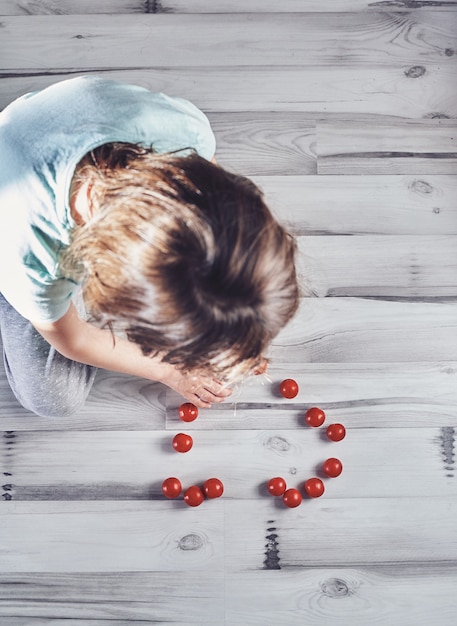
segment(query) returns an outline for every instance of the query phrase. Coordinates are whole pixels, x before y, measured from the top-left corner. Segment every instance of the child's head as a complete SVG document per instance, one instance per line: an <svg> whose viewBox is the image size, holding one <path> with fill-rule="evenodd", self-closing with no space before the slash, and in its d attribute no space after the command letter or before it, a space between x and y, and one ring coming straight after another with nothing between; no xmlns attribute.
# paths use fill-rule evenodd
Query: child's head
<svg viewBox="0 0 457 626"><path fill-rule="evenodd" d="M64 268L73 267L82 274L83 290L86 307L96 321L126 334L129 339L139 345L145 355L165 353L164 359L187 369L208 369L228 377L231 371L246 371L258 364L270 342L296 311L299 297L294 260L296 247L294 239L271 215L258 188L246 178L230 173L198 156L159 155L139 147L125 144L112 144L101 147L86 157L77 168L76 178L91 180L90 198L93 216L86 224L75 229L71 244L63 259Z"/></svg>

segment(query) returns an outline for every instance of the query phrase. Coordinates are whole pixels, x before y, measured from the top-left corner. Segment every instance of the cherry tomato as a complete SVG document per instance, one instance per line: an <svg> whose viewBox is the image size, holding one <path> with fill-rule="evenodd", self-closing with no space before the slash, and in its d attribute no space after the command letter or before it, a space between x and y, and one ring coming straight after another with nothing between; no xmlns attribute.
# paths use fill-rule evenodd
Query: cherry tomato
<svg viewBox="0 0 457 626"><path fill-rule="evenodd" d="M280 384L279 390L281 394L284 398L291 399L297 396L299 389L298 385L296 381L292 379L284 379Z"/></svg>
<svg viewBox="0 0 457 626"><path fill-rule="evenodd" d="M206 480L203 486L203 490L207 498L217 498L223 495L224 488L223 484L219 479L215 478L211 478Z"/></svg>
<svg viewBox="0 0 457 626"><path fill-rule="evenodd" d="M322 496L325 490L323 481L318 478L310 478L304 483L304 488L306 492L309 497L316 498Z"/></svg>
<svg viewBox="0 0 457 626"><path fill-rule="evenodd" d="M298 490L294 488L289 488L291 489L286 490L283 496L283 501L286 506L290 508L294 508L300 505L302 501L302 496Z"/></svg>
<svg viewBox="0 0 457 626"><path fill-rule="evenodd" d="M346 434L346 430L344 426L340 423L336 423L328 426L326 432L329 439L336 442L340 441L344 438Z"/></svg>
<svg viewBox="0 0 457 626"><path fill-rule="evenodd" d="M202 491L199 486L194 485L189 487L184 494L184 502L191 507L195 507L200 505L204 500L204 496Z"/></svg>
<svg viewBox="0 0 457 626"><path fill-rule="evenodd" d="M178 413L181 420L187 422L191 422L195 420L198 416L198 409L193 403L187 402L180 405L178 409Z"/></svg>
<svg viewBox="0 0 457 626"><path fill-rule="evenodd" d="M305 420L308 425L314 427L319 427L324 423L325 419L325 414L323 410L317 407L312 407L306 412L305 416Z"/></svg>
<svg viewBox="0 0 457 626"><path fill-rule="evenodd" d="M177 452L183 453L188 452L192 448L193 444L193 440L191 436L187 434L183 433L177 433L173 439L172 444L174 448Z"/></svg>
<svg viewBox="0 0 457 626"><path fill-rule="evenodd" d="M281 477L274 477L269 480L267 487L269 493L274 496L281 496L285 493L286 489L286 481Z"/></svg>
<svg viewBox="0 0 457 626"><path fill-rule="evenodd" d="M165 496L170 499L176 498L181 494L182 488L181 482L177 478L173 477L169 477L163 481L162 486L162 491Z"/></svg>
<svg viewBox="0 0 457 626"><path fill-rule="evenodd" d="M323 464L322 468L324 473L329 477L333 478L339 476L342 472L343 468L342 464L340 460L336 458L328 458Z"/></svg>

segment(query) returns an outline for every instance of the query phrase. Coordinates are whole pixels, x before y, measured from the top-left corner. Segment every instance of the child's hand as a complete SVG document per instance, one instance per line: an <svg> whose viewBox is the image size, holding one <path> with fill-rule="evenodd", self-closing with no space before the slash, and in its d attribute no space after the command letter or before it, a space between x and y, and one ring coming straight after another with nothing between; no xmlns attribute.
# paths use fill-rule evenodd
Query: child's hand
<svg viewBox="0 0 457 626"><path fill-rule="evenodd" d="M164 367L164 373L161 377L161 381L172 389L176 391L189 401L201 408L209 408L211 404L221 402L226 398L231 395L232 391L219 381L207 374L196 372L185 372L170 364L163 363Z"/></svg>

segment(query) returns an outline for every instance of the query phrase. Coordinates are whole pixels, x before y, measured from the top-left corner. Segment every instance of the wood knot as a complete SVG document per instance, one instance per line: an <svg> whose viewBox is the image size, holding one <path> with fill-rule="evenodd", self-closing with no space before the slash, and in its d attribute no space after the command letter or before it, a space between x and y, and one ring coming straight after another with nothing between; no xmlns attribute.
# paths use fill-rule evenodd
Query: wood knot
<svg viewBox="0 0 457 626"><path fill-rule="evenodd" d="M291 445L285 438L278 436L272 436L266 441L265 446L271 450L279 452L286 452L290 449Z"/></svg>
<svg viewBox="0 0 457 626"><path fill-rule="evenodd" d="M424 195L432 193L433 189L433 188L430 184L425 181L415 179L409 186L410 189L415 192Z"/></svg>
<svg viewBox="0 0 457 626"><path fill-rule="evenodd" d="M199 535L191 533L182 537L178 543L178 548L184 551L195 551L200 549L203 547L204 543L203 539Z"/></svg>
<svg viewBox="0 0 457 626"><path fill-rule="evenodd" d="M344 580L337 578L330 578L322 583L321 588L323 593L329 597L338 598L345 597L351 594L348 584Z"/></svg>
<svg viewBox="0 0 457 626"><path fill-rule="evenodd" d="M426 68L422 66L418 65L419 66L413 66L404 72L407 78L418 78L422 76L426 73Z"/></svg>

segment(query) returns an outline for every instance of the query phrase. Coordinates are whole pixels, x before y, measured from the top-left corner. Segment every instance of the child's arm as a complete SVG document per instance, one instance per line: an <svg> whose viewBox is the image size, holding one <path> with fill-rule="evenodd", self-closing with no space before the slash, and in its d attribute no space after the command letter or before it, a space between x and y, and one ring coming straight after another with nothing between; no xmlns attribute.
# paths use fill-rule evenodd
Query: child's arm
<svg viewBox="0 0 457 626"><path fill-rule="evenodd" d="M71 304L69 311L60 319L55 322L32 322L37 331L60 353L69 359L113 371L121 372L162 382L199 407L208 407L214 402L220 402L231 394L231 390L223 387L221 383L210 377L196 373L183 373L173 365L163 362L157 357L145 357L137 345L117 337L114 344L110 331L102 330L80 318L73 304Z"/></svg>

